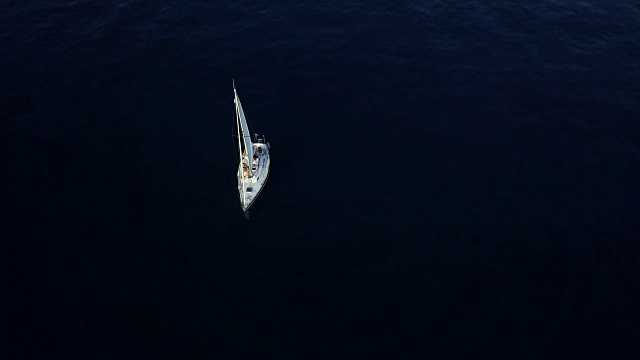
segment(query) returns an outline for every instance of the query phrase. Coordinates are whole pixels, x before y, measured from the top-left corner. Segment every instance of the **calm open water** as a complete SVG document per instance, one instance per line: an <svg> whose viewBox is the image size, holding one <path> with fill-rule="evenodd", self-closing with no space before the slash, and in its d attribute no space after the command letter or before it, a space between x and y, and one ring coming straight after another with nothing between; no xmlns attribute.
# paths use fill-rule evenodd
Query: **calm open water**
<svg viewBox="0 0 640 360"><path fill-rule="evenodd" d="M77 359L172 358L260 355L305 358L387 354L391 359L413 354L530 357L569 355L633 359L640 332L640 6L637 1L435 1L218 2L208 1L0 1L0 113L5 152L5 236L0 253L1 350L10 358ZM245 221L237 198L232 79L236 82L249 122L272 143L273 169L267 186Z"/></svg>

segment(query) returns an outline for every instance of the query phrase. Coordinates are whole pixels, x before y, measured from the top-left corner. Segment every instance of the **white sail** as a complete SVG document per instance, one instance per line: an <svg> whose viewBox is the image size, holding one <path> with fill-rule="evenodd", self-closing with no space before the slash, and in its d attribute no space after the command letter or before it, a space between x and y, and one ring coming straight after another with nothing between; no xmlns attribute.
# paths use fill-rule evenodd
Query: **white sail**
<svg viewBox="0 0 640 360"><path fill-rule="evenodd" d="M253 157L253 149L250 134L242 106L240 100L234 87L236 110L242 132L242 137L244 142L245 150L246 155L248 160L248 166L251 162ZM251 168L249 172L251 176ZM241 156L242 159L242 153Z"/></svg>
<svg viewBox="0 0 640 360"><path fill-rule="evenodd" d="M238 147L240 163L242 164L243 162L243 154L241 136L240 121L238 121L237 111L236 112L236 122L238 134L237 136L238 140ZM238 179L240 186L239 184L239 189L241 198L245 198L244 191L244 182L243 177L239 177ZM236 103L237 95L234 99L234 103ZM236 110L237 110L237 106L236 105ZM235 86L234 89L235 91Z"/></svg>

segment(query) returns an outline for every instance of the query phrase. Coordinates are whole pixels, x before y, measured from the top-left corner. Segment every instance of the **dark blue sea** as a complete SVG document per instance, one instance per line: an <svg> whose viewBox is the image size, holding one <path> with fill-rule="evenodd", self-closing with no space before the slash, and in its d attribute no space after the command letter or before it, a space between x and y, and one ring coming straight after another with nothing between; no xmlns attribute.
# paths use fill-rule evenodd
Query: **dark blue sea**
<svg viewBox="0 0 640 360"><path fill-rule="evenodd" d="M3 232L0 248L0 359L373 358L562 358L637 359L640 328L640 2L631 0L453 1L81 1L0 1L0 115L4 161ZM232 84L234 80L250 123L272 144L272 169L267 185L245 220L236 190L237 162Z"/></svg>

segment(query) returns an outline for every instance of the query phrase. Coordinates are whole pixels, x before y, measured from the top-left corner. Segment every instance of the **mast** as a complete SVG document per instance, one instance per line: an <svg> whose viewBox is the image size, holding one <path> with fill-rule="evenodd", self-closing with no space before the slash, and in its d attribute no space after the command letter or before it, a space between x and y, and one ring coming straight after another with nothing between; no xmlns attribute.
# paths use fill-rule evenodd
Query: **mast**
<svg viewBox="0 0 640 360"><path fill-rule="evenodd" d="M236 106L236 111L238 115L239 121L242 131L242 135L248 160L249 172L249 177L253 176L252 175L252 168L251 164L253 156L253 150L249 131L245 116L243 111L242 106L234 85L235 102ZM242 159L242 153L241 156Z"/></svg>
<svg viewBox="0 0 640 360"><path fill-rule="evenodd" d="M240 123L238 114L237 109L237 105L236 108L236 122L238 135L237 136L239 145L238 146L239 156L241 162L242 160L242 148L241 139L240 141L241 136ZM236 103L236 99L234 96L234 104Z"/></svg>

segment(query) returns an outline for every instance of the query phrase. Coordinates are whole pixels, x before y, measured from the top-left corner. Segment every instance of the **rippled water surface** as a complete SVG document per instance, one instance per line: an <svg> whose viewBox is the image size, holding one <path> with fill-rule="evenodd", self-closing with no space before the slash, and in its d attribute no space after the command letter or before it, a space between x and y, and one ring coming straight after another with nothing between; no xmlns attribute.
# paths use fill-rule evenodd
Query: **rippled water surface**
<svg viewBox="0 0 640 360"><path fill-rule="evenodd" d="M221 1L0 1L0 116L6 152L6 218L9 240L3 242L2 280L9 358L105 358L245 354L293 354L300 359L340 353L354 357L385 353L479 353L517 357L566 349L563 355L592 354L585 345L598 343L600 358L634 357L632 345L638 336L640 205L640 5L635 1L541 1L529 4L513 1L476 1L225 2ZM237 199L232 82L234 78L250 123L272 143L273 168L269 181L246 222Z"/></svg>

